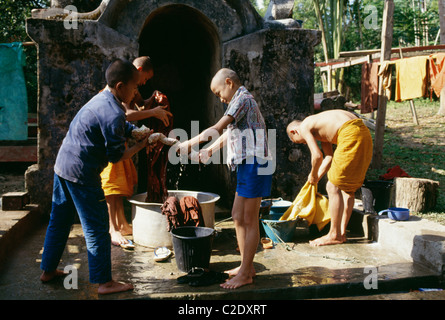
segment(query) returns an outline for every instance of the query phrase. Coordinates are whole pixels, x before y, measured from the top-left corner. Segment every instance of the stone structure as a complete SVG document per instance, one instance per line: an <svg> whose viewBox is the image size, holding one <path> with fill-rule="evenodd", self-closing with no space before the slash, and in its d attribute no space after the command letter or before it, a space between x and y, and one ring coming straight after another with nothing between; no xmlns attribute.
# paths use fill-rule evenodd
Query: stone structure
<svg viewBox="0 0 445 320"><path fill-rule="evenodd" d="M39 92L38 101L38 164L29 168L26 174L26 184L32 203L39 203L45 211L50 209L54 163L58 150L73 117L82 106L105 85L104 72L108 64L115 58L132 59L141 55L149 55L154 62L155 76L140 92L148 97L155 88L168 96L175 119L175 128L182 128L192 135L191 121L199 121L200 131L216 122L224 114L224 107L208 88L212 77L220 67L230 67L238 72L244 84L254 95L265 118L268 129L276 129L276 150L277 166L274 176L273 195L292 200L306 180L310 168L309 153L305 146L292 145L285 132L286 125L294 118L303 118L313 112L313 48L321 39L318 31L295 28L298 24L281 23L279 18L269 25L260 17L248 0L186 0L178 1L160 0L156 1L138 0L104 0L93 14L99 16L92 21L89 14L78 15L79 19L57 7L33 12L33 17L27 20L27 33L37 43L39 64L38 71ZM233 176L225 165L191 166L181 167L177 165L170 168L173 177L180 168L183 174L179 187L183 189L217 192L229 205L234 193ZM67 1L52 1L59 4Z"/></svg>

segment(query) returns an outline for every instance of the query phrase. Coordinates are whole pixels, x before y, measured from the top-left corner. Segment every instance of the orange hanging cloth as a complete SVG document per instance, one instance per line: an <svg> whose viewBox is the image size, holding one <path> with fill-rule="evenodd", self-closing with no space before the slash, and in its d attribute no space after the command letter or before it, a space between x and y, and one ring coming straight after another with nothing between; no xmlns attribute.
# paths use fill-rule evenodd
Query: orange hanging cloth
<svg viewBox="0 0 445 320"><path fill-rule="evenodd" d="M400 101L411 100L417 98L427 96L427 62L429 58L428 56L419 56L415 57L407 58L396 61L396 92L395 101L399 102Z"/></svg>
<svg viewBox="0 0 445 320"><path fill-rule="evenodd" d="M438 54L433 54L429 56L429 67L430 75L431 91L431 95L433 90L437 97L440 97L440 93L445 85L445 53L436 53Z"/></svg>

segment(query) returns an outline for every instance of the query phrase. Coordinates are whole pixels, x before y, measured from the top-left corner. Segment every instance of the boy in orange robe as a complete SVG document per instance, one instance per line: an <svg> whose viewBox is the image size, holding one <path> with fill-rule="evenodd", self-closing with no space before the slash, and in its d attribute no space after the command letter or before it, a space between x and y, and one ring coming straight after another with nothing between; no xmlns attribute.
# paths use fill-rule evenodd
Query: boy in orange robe
<svg viewBox="0 0 445 320"><path fill-rule="evenodd" d="M128 245L129 241L123 236L132 234L132 229L124 216L123 197L132 197L134 186L137 182L137 173L132 158L115 163L109 163L107 167L101 172L102 187L104 191L109 212L110 222L110 232L112 244L117 245ZM141 120L147 118L154 117L162 121L165 125L169 125L169 118L173 115L168 111L164 109L168 106L158 106L152 109L157 91L148 99L144 100L137 90L137 94L130 104L124 104L126 111L126 120L131 122ZM154 76L154 72L150 58L146 56L135 58L133 64L139 72L139 78L138 87L143 85Z"/></svg>

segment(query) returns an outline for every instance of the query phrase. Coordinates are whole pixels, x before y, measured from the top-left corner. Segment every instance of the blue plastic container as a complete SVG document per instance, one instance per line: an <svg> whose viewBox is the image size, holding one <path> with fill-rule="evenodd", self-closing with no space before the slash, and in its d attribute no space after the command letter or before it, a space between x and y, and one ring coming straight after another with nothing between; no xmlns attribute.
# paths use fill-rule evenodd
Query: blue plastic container
<svg viewBox="0 0 445 320"><path fill-rule="evenodd" d="M295 234L297 224L297 220L289 220L279 221L279 217L277 218L271 215L264 217L261 221L262 225L267 236L275 243L281 242L281 240L284 242L291 242Z"/></svg>
<svg viewBox="0 0 445 320"><path fill-rule="evenodd" d="M387 213L389 218L393 220L400 221L405 221L409 220L410 214L410 213L409 209L405 208L396 207L392 207L387 209L386 209L379 212L378 214L381 215L384 213Z"/></svg>

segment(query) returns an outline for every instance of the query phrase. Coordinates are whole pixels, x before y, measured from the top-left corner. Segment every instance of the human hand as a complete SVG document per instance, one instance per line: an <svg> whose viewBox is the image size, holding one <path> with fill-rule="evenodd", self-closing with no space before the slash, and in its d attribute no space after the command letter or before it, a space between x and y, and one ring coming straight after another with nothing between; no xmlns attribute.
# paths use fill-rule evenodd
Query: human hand
<svg viewBox="0 0 445 320"><path fill-rule="evenodd" d="M311 174L313 173L309 174L308 178L308 182L313 185L316 185L318 182L319 178L313 174Z"/></svg>
<svg viewBox="0 0 445 320"><path fill-rule="evenodd" d="M167 127L169 124L169 117L172 117L172 113L167 110L164 110L169 106L165 105L161 105L152 109L154 116L155 117L163 122L163 124Z"/></svg>
<svg viewBox="0 0 445 320"><path fill-rule="evenodd" d="M204 164L206 164L209 162L211 155L212 157L212 153L211 149L201 149L199 153L199 161Z"/></svg>
<svg viewBox="0 0 445 320"><path fill-rule="evenodd" d="M182 155L185 154L185 155L189 153L188 151L188 147L189 141L187 141L189 140L185 141L176 145L176 152Z"/></svg>

